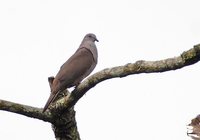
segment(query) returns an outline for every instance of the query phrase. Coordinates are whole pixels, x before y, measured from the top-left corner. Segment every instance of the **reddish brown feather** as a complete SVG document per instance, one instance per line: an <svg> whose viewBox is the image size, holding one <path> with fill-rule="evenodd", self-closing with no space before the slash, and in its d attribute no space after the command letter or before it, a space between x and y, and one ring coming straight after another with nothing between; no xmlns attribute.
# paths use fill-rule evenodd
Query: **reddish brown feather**
<svg viewBox="0 0 200 140"><path fill-rule="evenodd" d="M60 92L58 91L62 91L61 92L67 88L69 88L76 85L81 82L84 78L88 76L90 72L94 69L95 66L92 66L95 64L94 59L92 54L89 49L84 48L80 48L82 49L77 50L75 54L73 55L63 64L55 78L51 86L51 94L43 110L44 113L48 107L55 99ZM92 69L90 68L93 67Z"/></svg>

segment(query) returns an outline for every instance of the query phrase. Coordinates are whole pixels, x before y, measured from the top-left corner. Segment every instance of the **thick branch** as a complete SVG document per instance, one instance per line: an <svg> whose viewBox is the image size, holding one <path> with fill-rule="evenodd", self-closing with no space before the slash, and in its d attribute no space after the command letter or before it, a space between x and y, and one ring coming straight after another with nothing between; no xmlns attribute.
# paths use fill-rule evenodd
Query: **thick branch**
<svg viewBox="0 0 200 140"><path fill-rule="evenodd" d="M196 45L191 49L182 53L180 56L157 61L147 61L141 60L134 63L130 63L123 66L121 66L110 68L105 69L96 73L89 77L85 80L78 86L74 89L70 95L66 97L59 100L56 104L56 108L58 108L63 109L68 108L76 104L77 101L89 90L97 84L105 80L113 78L119 78L134 74L147 73L151 73L164 72L172 70L176 70L195 63L199 61L200 59L200 44Z"/></svg>
<svg viewBox="0 0 200 140"><path fill-rule="evenodd" d="M199 61L200 59L200 44L195 46L194 47L194 48L182 53L180 56L157 61L147 61L141 60L134 63L130 63L123 66L114 67L112 68L108 68L96 73L89 77L85 80L70 93L69 93L64 97L58 100L54 106L55 107L54 109L62 110L71 107L76 104L77 101L89 90L97 84L105 80L119 77L119 78L127 76L133 74L148 73L165 72L167 71L179 69L186 66L191 65ZM52 116L50 112L48 110L44 115L41 111L41 109L24 105L14 103L2 100L0 100L0 110L4 110L24 115L28 117L36 118L42 120L49 122L52 122Z"/></svg>
<svg viewBox="0 0 200 140"><path fill-rule="evenodd" d="M11 112L23 115L29 117L39 119L47 122L51 122L52 118L51 116L46 114L42 113L42 109L38 108L25 105L20 104L7 101L3 100L0 100L0 110L8 111Z"/></svg>

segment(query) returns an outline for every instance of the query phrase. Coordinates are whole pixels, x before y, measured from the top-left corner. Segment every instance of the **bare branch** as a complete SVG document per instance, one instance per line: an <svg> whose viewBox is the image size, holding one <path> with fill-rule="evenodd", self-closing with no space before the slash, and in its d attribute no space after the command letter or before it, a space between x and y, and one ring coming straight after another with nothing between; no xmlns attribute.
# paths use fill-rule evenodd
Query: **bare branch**
<svg viewBox="0 0 200 140"><path fill-rule="evenodd" d="M188 130L187 135L191 137L192 139L196 140L200 140L200 115L198 115L198 116L191 120L191 122L188 126Z"/></svg>
<svg viewBox="0 0 200 140"><path fill-rule="evenodd" d="M42 113L42 109L38 108L25 105L20 104L7 101L3 100L0 100L0 110L8 111L11 112L23 115L29 117L34 118L48 122L51 122L52 118L50 114L48 113L50 112L44 113Z"/></svg>
<svg viewBox="0 0 200 140"><path fill-rule="evenodd" d="M70 107L76 104L76 103L86 92L92 88L97 84L103 81L113 78L119 78L134 74L147 73L153 73L164 72L172 70L176 70L195 63L199 61L200 59L200 44L196 45L191 49L182 53L180 56L157 61L147 61L141 60L134 63L129 63L123 66L119 66L111 68L108 68L98 72L92 75L85 80L72 91L72 94L59 100L56 104L56 108L65 109Z"/></svg>
<svg viewBox="0 0 200 140"><path fill-rule="evenodd" d="M97 84L103 81L113 78L119 78L134 74L147 73L152 73L165 72L167 71L179 69L189 65L191 65L199 61L200 59L200 44L198 44L191 49L182 53L180 56L157 61L147 61L141 60L134 63L130 63L123 66L119 66L111 68L108 68L98 72L92 75L86 79L72 91L72 93L67 92L66 96L58 100L52 107L52 111L55 112L53 111L59 112L59 110L61 110L69 108L75 105L78 100L89 90ZM41 109L24 105L10 102L2 100L0 100L0 110L3 110L16 113L27 116L28 117L36 118L41 120L49 122L53 122L52 115L49 111L44 112L43 114ZM53 77L50 77L49 82L51 82Z"/></svg>

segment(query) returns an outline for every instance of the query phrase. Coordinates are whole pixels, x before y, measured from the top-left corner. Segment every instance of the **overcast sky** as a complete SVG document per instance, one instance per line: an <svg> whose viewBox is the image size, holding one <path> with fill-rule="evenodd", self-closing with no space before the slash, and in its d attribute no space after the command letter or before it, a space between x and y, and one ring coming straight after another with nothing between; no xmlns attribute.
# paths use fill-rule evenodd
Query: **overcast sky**
<svg viewBox="0 0 200 140"><path fill-rule="evenodd" d="M99 62L93 73L101 70L105 68L123 65L127 63L133 63L138 60L158 60L180 55L182 52L191 48L196 44L200 43L200 15L199 0L98 0L75 0L71 1L61 0L57 1L49 0L36 0L32 1L26 0L0 0L0 61L1 67L0 72L1 76L0 85L0 99L11 101L37 107L43 107L47 100L50 92L47 77L56 75L61 65L71 56L78 47L85 34L90 32L95 33L100 42L96 43L98 48L99 58ZM200 103L199 86L199 73L200 63L176 71L172 71L164 73L134 75L123 78L114 79L102 82L88 92L75 106L78 129L82 140L131 140L135 139L140 140L189 140L186 134L186 126L200 111L199 107ZM17 139L24 140L32 140L39 139L54 140L54 135L50 124L42 121L7 112L0 111L0 139L7 140Z"/></svg>

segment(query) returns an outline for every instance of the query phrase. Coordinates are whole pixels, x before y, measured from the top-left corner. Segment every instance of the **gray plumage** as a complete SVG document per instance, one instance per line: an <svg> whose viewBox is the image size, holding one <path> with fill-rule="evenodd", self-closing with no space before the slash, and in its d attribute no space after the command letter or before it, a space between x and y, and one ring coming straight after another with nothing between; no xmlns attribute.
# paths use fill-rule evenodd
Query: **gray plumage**
<svg viewBox="0 0 200 140"><path fill-rule="evenodd" d="M97 49L95 43L95 41L98 41L95 35L91 33L87 34L86 34L78 49L76 51L61 67L59 71L55 77L51 85L51 93L49 98L45 106L44 107L43 112L45 112L49 105L54 101L58 94L67 88L69 88L75 86L76 86L86 77L93 71L97 63L98 56Z"/></svg>

